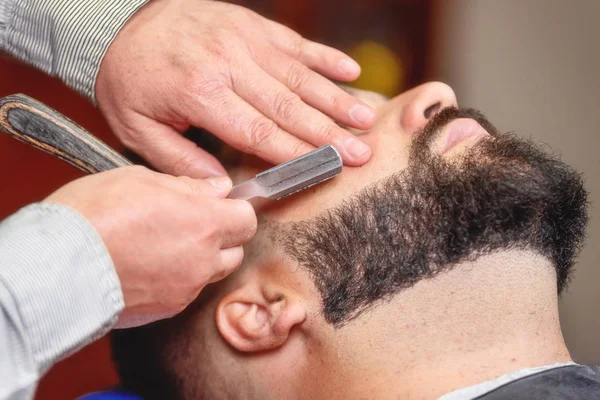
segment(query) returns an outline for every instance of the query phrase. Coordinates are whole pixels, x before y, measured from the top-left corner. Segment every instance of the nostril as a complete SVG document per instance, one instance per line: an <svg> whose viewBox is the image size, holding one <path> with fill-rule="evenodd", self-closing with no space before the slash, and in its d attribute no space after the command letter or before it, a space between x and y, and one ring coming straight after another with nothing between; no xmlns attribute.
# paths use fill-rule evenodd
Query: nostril
<svg viewBox="0 0 600 400"><path fill-rule="evenodd" d="M424 110L424 116L426 119L430 119L440 108L441 106L441 102L438 102L430 106Z"/></svg>

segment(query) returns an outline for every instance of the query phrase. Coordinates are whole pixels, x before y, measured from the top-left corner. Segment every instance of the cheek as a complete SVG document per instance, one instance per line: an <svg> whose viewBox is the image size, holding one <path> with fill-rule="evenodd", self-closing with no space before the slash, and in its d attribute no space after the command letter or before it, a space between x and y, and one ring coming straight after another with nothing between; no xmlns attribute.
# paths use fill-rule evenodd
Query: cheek
<svg viewBox="0 0 600 400"><path fill-rule="evenodd" d="M344 167L341 174L326 182L310 188L279 201L265 201L261 200L253 202L257 212L263 216L281 221L299 221L311 218L330 208L337 206L343 201L351 198L358 192L371 184L400 171L407 167L408 152L405 146L400 146L396 143L386 145L379 143L373 147L373 156L367 164L360 167Z"/></svg>
<svg viewBox="0 0 600 400"><path fill-rule="evenodd" d="M398 172L406 168L408 164L409 147L412 140L412 135L402 132L398 127L399 121L395 121L389 116L382 118L373 131L361 134L358 136L372 148L373 154L369 162L361 167L344 167L342 173L331 180L307 189L282 200L272 201L261 199L255 199L251 201L257 213L264 217L276 219L282 221L298 221L313 217L324 210L335 206L354 195L359 191L375 182ZM234 183L250 178L262 170L254 164L253 168L245 167L234 179ZM235 178L242 179L237 182Z"/></svg>
<svg viewBox="0 0 600 400"><path fill-rule="evenodd" d="M409 151L413 136L403 132L388 119L379 124L375 131L370 132L360 136L361 139L371 147L373 154L371 159L363 168L353 168L349 171L357 175L356 179L364 180L369 182L373 182L402 170L408 167Z"/></svg>

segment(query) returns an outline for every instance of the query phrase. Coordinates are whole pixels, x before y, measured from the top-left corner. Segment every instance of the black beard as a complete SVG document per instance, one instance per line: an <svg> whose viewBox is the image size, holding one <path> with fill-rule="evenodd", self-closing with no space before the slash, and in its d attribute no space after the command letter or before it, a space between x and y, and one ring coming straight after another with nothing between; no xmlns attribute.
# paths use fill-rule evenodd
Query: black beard
<svg viewBox="0 0 600 400"><path fill-rule="evenodd" d="M500 134L480 112L450 108L441 111L415 137L411 150L408 168L363 190L351 199L311 220L291 224L281 236L286 252L310 273L323 298L323 315L331 323L339 327L377 302L388 298L419 281L450 269L457 263L474 260L479 256L506 249L527 249L535 251L550 260L556 268L557 290L561 291L567 283L576 256L583 242L587 220L587 195L580 175L565 164L533 143L510 134ZM443 126L459 117L473 118L493 136L482 139L465 152L458 160L451 162L431 153L429 147Z"/></svg>

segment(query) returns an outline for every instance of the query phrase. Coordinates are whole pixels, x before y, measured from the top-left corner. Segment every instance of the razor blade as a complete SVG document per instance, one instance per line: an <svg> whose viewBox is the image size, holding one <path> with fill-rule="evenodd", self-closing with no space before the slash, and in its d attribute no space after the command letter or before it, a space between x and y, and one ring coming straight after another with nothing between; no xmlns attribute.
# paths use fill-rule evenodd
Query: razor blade
<svg viewBox="0 0 600 400"><path fill-rule="evenodd" d="M343 161L339 153L332 145L326 145L298 158L276 166L259 174L247 181L233 187L228 198L247 200L256 197L262 197L274 200L278 200L330 179L342 172Z"/></svg>

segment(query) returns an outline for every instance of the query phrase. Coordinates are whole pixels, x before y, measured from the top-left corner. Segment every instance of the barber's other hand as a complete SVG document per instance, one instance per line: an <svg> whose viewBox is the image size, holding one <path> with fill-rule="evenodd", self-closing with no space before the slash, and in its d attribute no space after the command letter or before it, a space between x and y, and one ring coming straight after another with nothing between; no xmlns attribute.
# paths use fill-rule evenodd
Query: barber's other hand
<svg viewBox="0 0 600 400"><path fill-rule="evenodd" d="M126 308L119 319L119 327L138 325L171 316L181 311L197 296L204 286L225 277L239 266L243 257L242 245L255 234L257 223L253 207L246 201L225 199L231 188L231 181L226 177L198 180L186 177L174 177L153 172L143 167L137 166L118 169L82 178L67 184L45 200L66 205L78 211L90 221L105 242L120 280Z"/></svg>
<svg viewBox="0 0 600 400"><path fill-rule="evenodd" d="M206 177L225 173L218 161L179 134L192 125L206 129L239 150L254 154L273 163L281 163L325 144L333 144L341 153L346 165L361 165L369 159L371 152L365 144L332 121L329 117L346 125L362 129L370 129L376 117L373 110L319 74L342 81L355 79L360 73L359 65L341 52L305 39L292 30L239 6L207 0L151 0L130 19L110 46L100 68L96 85L96 97L99 107L122 142L149 161L160 170L178 176Z"/></svg>

